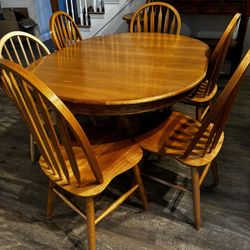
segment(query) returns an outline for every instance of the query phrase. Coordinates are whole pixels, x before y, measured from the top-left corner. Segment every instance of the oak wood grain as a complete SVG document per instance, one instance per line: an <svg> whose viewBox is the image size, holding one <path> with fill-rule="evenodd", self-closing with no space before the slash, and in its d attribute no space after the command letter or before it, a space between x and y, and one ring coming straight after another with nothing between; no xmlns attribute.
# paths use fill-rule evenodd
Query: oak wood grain
<svg viewBox="0 0 250 250"><path fill-rule="evenodd" d="M26 69L15 63L9 60L2 59L0 62L0 67L2 86L18 110L36 141L41 153L39 164L43 171L50 181L49 187L47 211L47 217L51 217L53 210L53 206L54 194L61 198L66 204L84 218L87 222L89 249L96 250L95 229L94 197L102 192L115 177L129 170L135 168L134 173L137 184L131 188L104 211L100 219L106 216L116 208L135 191L139 189L143 204L147 209L147 198L140 175L139 169L137 165L143 156L142 150L134 141L129 139L105 144L91 145L83 129L74 116L58 97L39 79ZM83 213L76 205L61 192L61 188L73 195L86 198L86 217ZM52 122L52 113L48 110L52 110L56 119L57 131Z"/></svg>
<svg viewBox="0 0 250 250"><path fill-rule="evenodd" d="M55 48L59 50L60 49L70 46L75 43L81 40L82 40L81 34L78 28L78 27L70 15L63 11L57 11L51 16L49 26L51 35Z"/></svg>
<svg viewBox="0 0 250 250"><path fill-rule="evenodd" d="M240 19L241 15L240 13L236 13L228 25L224 32L210 57L206 76L204 80L197 88L188 99L187 99L189 103L196 105L197 114L196 119L201 121L202 111L203 106L207 106L214 97L217 91L217 87L216 83L220 72L220 70L223 64L228 51L229 46L233 36L234 31Z"/></svg>
<svg viewBox="0 0 250 250"><path fill-rule="evenodd" d="M181 99L188 95L203 79L206 73L209 49L207 45L198 40L183 36L155 33L125 33L112 35L96 37L92 39L82 41L61 50L45 58L40 60L29 66L30 70L41 79L69 106L78 113L101 115L106 114L129 114L138 113L161 108Z"/></svg>
<svg viewBox="0 0 250 250"><path fill-rule="evenodd" d="M12 31L3 36L0 41L0 57L3 58L8 59L15 62L24 67L26 67L31 63L40 58L50 54L50 52L46 45L36 37L26 32L20 31ZM35 143L31 134L30 135L30 153L31 161L34 162L35 160Z"/></svg>
<svg viewBox="0 0 250 250"><path fill-rule="evenodd" d="M214 179L214 183L218 185L218 175L213 162L220 151L224 141L224 132L225 125L240 87L250 64L250 50L249 50L222 92L205 116L200 122L180 112L174 112L159 126L150 131L136 137L138 144L145 150L158 154L172 157L186 166L191 167L192 177L192 187L193 195L194 215L195 227L198 231L201 227L200 204L200 188L210 168L212 168ZM199 174L198 169L200 168L203 171Z"/></svg>

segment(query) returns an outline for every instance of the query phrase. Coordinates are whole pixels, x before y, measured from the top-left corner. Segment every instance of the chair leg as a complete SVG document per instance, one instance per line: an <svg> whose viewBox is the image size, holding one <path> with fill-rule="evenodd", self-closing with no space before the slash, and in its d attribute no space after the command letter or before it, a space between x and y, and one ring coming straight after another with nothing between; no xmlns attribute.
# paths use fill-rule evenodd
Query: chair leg
<svg viewBox="0 0 250 250"><path fill-rule="evenodd" d="M96 250L96 241L95 224L94 199L93 197L87 197L86 200L86 208L87 226L88 241L89 249L91 250Z"/></svg>
<svg viewBox="0 0 250 250"><path fill-rule="evenodd" d="M198 103L196 106L196 119L197 121L201 121L202 117L202 108Z"/></svg>
<svg viewBox="0 0 250 250"><path fill-rule="evenodd" d="M198 231L200 229L201 225L201 219L200 202L200 194L199 177L199 173L197 168L193 168L191 169L192 173L192 193L193 199L194 217L195 227Z"/></svg>
<svg viewBox="0 0 250 250"><path fill-rule="evenodd" d="M90 118L93 126L94 125L96 127L98 125L96 120L94 116L90 116Z"/></svg>
<svg viewBox="0 0 250 250"><path fill-rule="evenodd" d="M35 143L32 135L30 133L30 153L31 161L34 162L35 162Z"/></svg>
<svg viewBox="0 0 250 250"><path fill-rule="evenodd" d="M164 157L162 155L157 155L157 161L159 161Z"/></svg>
<svg viewBox="0 0 250 250"><path fill-rule="evenodd" d="M139 186L139 193L145 209L148 209L148 202L146 194L143 183L141 177L140 170L137 164L136 166L134 166L132 170L133 170L134 177L136 182Z"/></svg>
<svg viewBox="0 0 250 250"><path fill-rule="evenodd" d="M52 215L54 208L54 200L56 195L55 194L53 191L53 188L57 185L52 181L50 179L49 186L48 194L47 207L47 219L50 219Z"/></svg>
<svg viewBox="0 0 250 250"><path fill-rule="evenodd" d="M218 185L219 184L219 180L218 173L217 163L216 158L212 163L211 168L213 176L214 184L214 185Z"/></svg>

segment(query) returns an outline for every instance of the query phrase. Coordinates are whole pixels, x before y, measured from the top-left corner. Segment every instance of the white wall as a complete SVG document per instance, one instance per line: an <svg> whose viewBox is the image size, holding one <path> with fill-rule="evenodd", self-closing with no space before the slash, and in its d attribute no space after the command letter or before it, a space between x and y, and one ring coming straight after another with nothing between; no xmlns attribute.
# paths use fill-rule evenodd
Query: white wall
<svg viewBox="0 0 250 250"><path fill-rule="evenodd" d="M182 27L181 34L190 36L191 35L195 37L212 38L220 38L231 19L233 15L181 15L182 23ZM111 24L114 27L108 27L109 32L113 30L117 32L127 32L128 29L125 21L121 24L117 20L114 24L114 20ZM249 20L247 33L245 38L243 51L242 55L244 55L248 50L250 46L250 20ZM230 63L226 62L224 65L223 70L226 74L230 69ZM238 28L234 34L234 38L236 37ZM132 12L130 8L126 13ZM119 26L117 27L116 23L119 23ZM247 74L250 75L250 69Z"/></svg>
<svg viewBox="0 0 250 250"><path fill-rule="evenodd" d="M183 15L182 18L182 34L193 35L199 37L220 37L224 30L230 20L231 16L207 15L193 15L187 16ZM1 0L1 7L27 7L29 12L30 17L35 20L38 24L40 29L40 38L43 40L47 40L49 37L49 19L52 13L50 4L50 0ZM122 20L122 15L120 14L111 22L110 26L103 29L101 33L105 34L113 32L127 32L127 27L126 22ZM143 0L126 0L130 2L123 13L123 14L127 13L132 12L140 5ZM244 44L243 54L249 49L250 45L250 20Z"/></svg>
<svg viewBox="0 0 250 250"><path fill-rule="evenodd" d="M194 37L213 38L220 38L225 29L233 16L234 15L225 15L227 16L219 15L185 15L183 16L182 17L182 34L196 36ZM246 34L244 42L244 47L242 52L242 56L244 56L247 51L249 50L250 44L250 19L248 23L248 28ZM230 64L226 61L222 70L226 73L230 70ZM236 38L238 27L235 30L234 38ZM250 75L250 70L249 68L247 75ZM191 29L189 28L192 27Z"/></svg>
<svg viewBox="0 0 250 250"><path fill-rule="evenodd" d="M28 10L30 18L31 18L36 21L36 17L35 10L34 0L1 0L1 7L3 8L20 7L24 7L28 8Z"/></svg>
<svg viewBox="0 0 250 250"><path fill-rule="evenodd" d="M191 35L197 37L210 38L208 37L214 38L218 38L221 36L227 25L230 21L232 17L233 16L227 15L228 16L208 15L198 15L196 16L182 16L182 34ZM248 25L248 29L246 33L244 44L243 55L246 53L250 46L250 21L249 19ZM235 32L234 37L236 37L238 28L237 30L237 27ZM189 28L192 27L192 30Z"/></svg>
<svg viewBox="0 0 250 250"><path fill-rule="evenodd" d="M50 0L1 0L1 6L2 8L21 7L27 7L30 18L34 20L38 25L35 35L40 37L43 41L49 39L49 19L52 13L50 4Z"/></svg>
<svg viewBox="0 0 250 250"><path fill-rule="evenodd" d="M182 15L182 27L181 34L198 37L209 38L219 38L222 34L230 21L233 15ZM121 21L122 19L122 15L118 15L118 17L110 23L110 26L105 28L103 33L110 33L115 31L122 32L127 32L128 29L125 21ZM249 21L248 30L246 36L244 44L243 54L249 49L250 45L250 19ZM125 14L131 12L137 8L139 0L132 0L129 6L124 10L126 11L121 14ZM235 32L237 34L237 28ZM233 36L236 37L236 34Z"/></svg>

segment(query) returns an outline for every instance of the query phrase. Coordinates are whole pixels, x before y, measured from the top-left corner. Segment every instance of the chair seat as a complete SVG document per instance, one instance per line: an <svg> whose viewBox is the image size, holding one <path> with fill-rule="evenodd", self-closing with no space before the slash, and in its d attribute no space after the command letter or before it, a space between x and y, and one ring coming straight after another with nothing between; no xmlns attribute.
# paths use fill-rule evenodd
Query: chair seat
<svg viewBox="0 0 250 250"><path fill-rule="evenodd" d="M188 102L200 103L204 103L208 102L213 99L213 98L216 94L218 89L218 85L217 87L216 83L211 93L208 95L205 94L206 87L205 83L204 85L201 84L198 90L195 94L195 95L188 98L187 99Z"/></svg>
<svg viewBox="0 0 250 250"><path fill-rule="evenodd" d="M49 183L47 205L47 218L51 218L54 208L54 200L56 196L60 197L63 202L80 215L82 219L86 220L89 250L96 250L96 225L105 217L113 211L127 199L136 191L138 191L144 207L146 210L148 206L147 196L144 189L138 165L143 155L142 149L138 146L134 140L122 139L111 142L106 141L113 138L113 132L105 138L105 144L102 140L97 140L97 144L91 144L83 128L74 116L61 100L48 87L48 86L26 69L11 61L2 59L0 63L1 80L2 86L19 111L31 133L35 139L42 155L39 160L40 166L49 179ZM130 188L110 205L98 216L95 215L95 205L94 198L104 190L113 178L129 170L133 173L134 181ZM84 197L85 203L85 214L72 200L72 195ZM51 108L56 121L56 127L52 123L52 113L48 112ZM64 194L63 190L67 191L70 195L70 199ZM108 131L102 130L105 134Z"/></svg>
<svg viewBox="0 0 250 250"><path fill-rule="evenodd" d="M76 181L75 177L73 175L71 171L70 176L70 184L67 184L66 179L60 180L51 172L48 168L47 164L42 156L41 156L39 161L40 165L47 176L52 180L59 186L69 192L78 196L86 197L90 196L94 196L102 192L110 182L114 178L118 175L130 169L134 166L141 160L143 153L141 149L131 140L124 140L111 143L101 144L92 146L93 151L96 157L101 171L103 175L103 183L97 183L86 158L82 153L82 149L79 147L73 147L74 154L75 154L81 175L84 182L79 186ZM68 166L69 162L67 159L66 163Z"/></svg>
<svg viewBox="0 0 250 250"><path fill-rule="evenodd" d="M194 136L198 131L201 125L201 123L188 116L185 115L179 112L172 112L168 119L159 126L151 131L144 134L140 135L135 138L138 144L144 149L151 152L162 155L168 155L192 167L200 167L205 165L212 161L216 156L222 146L224 139L224 135L223 132L218 143L215 149L213 149L211 153L206 153L203 157L202 150L207 140L209 134L214 124L210 124L210 125L204 134L195 148L187 158L183 158L183 156Z"/></svg>

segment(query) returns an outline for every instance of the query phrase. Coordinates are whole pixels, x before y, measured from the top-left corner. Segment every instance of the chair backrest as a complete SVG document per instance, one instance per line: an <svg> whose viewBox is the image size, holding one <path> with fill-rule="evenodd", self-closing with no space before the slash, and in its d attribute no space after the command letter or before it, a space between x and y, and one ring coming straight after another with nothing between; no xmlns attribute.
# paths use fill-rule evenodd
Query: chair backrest
<svg viewBox="0 0 250 250"><path fill-rule="evenodd" d="M175 34L180 34L181 26L181 20L180 16L178 12L174 7L169 4L162 2L150 2L143 5L134 13L130 23L130 32L157 32Z"/></svg>
<svg viewBox="0 0 250 250"><path fill-rule="evenodd" d="M209 111L203 119L197 133L195 135L189 146L182 157L186 158L193 150L197 150L198 147L204 156L207 152L211 152L216 146L224 129L227 119L231 110L240 86L243 80L250 63L250 49L248 51L225 87L220 95L217 99L215 104L211 107Z"/></svg>
<svg viewBox="0 0 250 250"><path fill-rule="evenodd" d="M103 176L89 142L83 130L73 115L58 97L40 80L27 70L15 63L4 59L0 59L0 68L2 84L5 91L16 106L23 118L28 128L33 136L42 155L47 164L49 169L56 179L61 180L65 183L69 183L72 179L79 185L85 181L87 177L80 171L77 159L80 157L82 164L86 163L92 171L93 175L98 183L103 182ZM77 157L74 153L74 149L71 138L78 147ZM52 120L56 120L56 127L53 125ZM56 117L51 118L52 115Z"/></svg>
<svg viewBox="0 0 250 250"><path fill-rule="evenodd" d="M54 13L53 14L50 19L50 31L53 42L56 49L59 50L63 48L67 47L81 40L82 40L82 38L79 30L76 24L72 18L68 14L63 11L58 11Z"/></svg>
<svg viewBox="0 0 250 250"><path fill-rule="evenodd" d="M213 90L219 75L220 70L224 62L233 34L241 15L240 13L236 13L228 25L216 46L209 60L208 68L206 76L204 80L205 85L205 89L201 84L202 89L196 90L204 97L210 94Z"/></svg>
<svg viewBox="0 0 250 250"><path fill-rule="evenodd" d="M28 33L20 31L13 31L3 36L0 40L0 54L1 58L3 58L8 59L17 63L23 66L23 67L27 67L29 64L42 57L46 55L50 54L50 52L46 45L41 42L38 38Z"/></svg>

